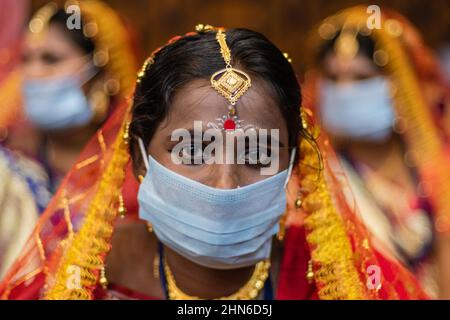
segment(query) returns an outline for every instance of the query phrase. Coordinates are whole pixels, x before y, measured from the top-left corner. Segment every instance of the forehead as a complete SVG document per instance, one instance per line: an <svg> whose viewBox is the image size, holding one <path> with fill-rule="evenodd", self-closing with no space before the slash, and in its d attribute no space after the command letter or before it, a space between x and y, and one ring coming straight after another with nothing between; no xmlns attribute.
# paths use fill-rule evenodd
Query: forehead
<svg viewBox="0 0 450 320"><path fill-rule="evenodd" d="M176 92L173 98L170 108L170 112L167 118L166 125L171 126L182 126L189 122L197 121L212 122L221 117L227 114L229 102L211 87L209 80L198 79L191 82ZM252 80L252 86L238 101L236 105L237 115L239 119L244 121L244 125L252 125L258 128L269 129L285 129L286 125L276 98L272 90L264 82Z"/></svg>
<svg viewBox="0 0 450 320"><path fill-rule="evenodd" d="M62 26L51 24L46 29L39 33L35 33L29 32L26 35L24 45L24 50L46 50L58 52L65 52L82 53L80 49L72 42L64 31Z"/></svg>
<svg viewBox="0 0 450 320"><path fill-rule="evenodd" d="M324 62L324 66L327 71L332 73L353 72L377 72L378 70L373 61L363 54L359 53L352 59L346 59L340 57L334 53L328 53L325 57Z"/></svg>

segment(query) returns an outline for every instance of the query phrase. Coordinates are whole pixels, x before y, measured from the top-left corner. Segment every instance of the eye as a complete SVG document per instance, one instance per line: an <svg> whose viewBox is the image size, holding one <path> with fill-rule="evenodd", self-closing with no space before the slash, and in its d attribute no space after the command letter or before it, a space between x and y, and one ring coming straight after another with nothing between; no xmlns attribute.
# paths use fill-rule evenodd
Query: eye
<svg viewBox="0 0 450 320"><path fill-rule="evenodd" d="M326 76L328 79L329 80L335 82L339 81L338 80L338 76L335 74L326 74Z"/></svg>
<svg viewBox="0 0 450 320"><path fill-rule="evenodd" d="M59 63L63 60L62 57L59 56L51 53L43 53L41 57L41 58L43 62L44 63L48 65L54 65Z"/></svg>
<svg viewBox="0 0 450 320"><path fill-rule="evenodd" d="M240 155L241 163L243 162L248 166L257 168L266 167L270 166L270 162L266 159L271 157L271 149L266 147L267 146L260 146L256 148L250 148L246 149L244 153Z"/></svg>
<svg viewBox="0 0 450 320"><path fill-rule="evenodd" d="M367 80L372 78L374 76L371 74L356 74L354 77L356 81L362 81Z"/></svg>
<svg viewBox="0 0 450 320"><path fill-rule="evenodd" d="M183 163L183 164L194 165L204 164L203 157L203 146L202 144L198 144L192 143L194 144L187 144L180 149L179 157L180 157Z"/></svg>

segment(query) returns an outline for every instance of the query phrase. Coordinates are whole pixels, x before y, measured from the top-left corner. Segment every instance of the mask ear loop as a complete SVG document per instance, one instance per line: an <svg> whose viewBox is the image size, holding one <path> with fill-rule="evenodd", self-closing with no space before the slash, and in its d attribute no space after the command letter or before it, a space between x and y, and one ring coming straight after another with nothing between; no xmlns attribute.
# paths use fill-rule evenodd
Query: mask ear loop
<svg viewBox="0 0 450 320"><path fill-rule="evenodd" d="M288 169L288 172L286 180L284 184L284 187L285 189L287 185L291 176L295 159L296 153L297 148L295 147L294 147L291 154L290 161Z"/></svg>
<svg viewBox="0 0 450 320"><path fill-rule="evenodd" d="M145 166L147 171L149 170L149 161L147 156L147 152L146 151L145 146L142 139L139 136L138 141L139 147L143 160Z"/></svg>
<svg viewBox="0 0 450 320"><path fill-rule="evenodd" d="M92 62L90 58L90 54L86 55L86 57L89 57L88 61L80 68L81 70L79 75L80 77L80 86L82 86L88 82L93 78L100 72L100 68L95 65L94 62Z"/></svg>

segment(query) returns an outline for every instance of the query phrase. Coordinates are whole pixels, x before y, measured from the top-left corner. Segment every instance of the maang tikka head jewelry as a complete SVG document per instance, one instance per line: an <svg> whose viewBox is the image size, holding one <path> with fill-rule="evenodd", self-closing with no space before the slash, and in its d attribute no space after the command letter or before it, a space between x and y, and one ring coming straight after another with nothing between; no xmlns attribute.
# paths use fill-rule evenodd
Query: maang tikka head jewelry
<svg viewBox="0 0 450 320"><path fill-rule="evenodd" d="M225 98L229 101L228 113L221 118L216 119L216 123L209 123L207 127L221 129L228 133L232 133L237 129L241 129L242 127L243 120L239 120L236 111L236 103L251 86L251 80L249 76L241 70L233 68L231 64L231 52L226 42L226 35L222 29L218 29L216 36L216 39L220 46L220 51L226 65L226 67L214 73L211 77L211 86Z"/></svg>

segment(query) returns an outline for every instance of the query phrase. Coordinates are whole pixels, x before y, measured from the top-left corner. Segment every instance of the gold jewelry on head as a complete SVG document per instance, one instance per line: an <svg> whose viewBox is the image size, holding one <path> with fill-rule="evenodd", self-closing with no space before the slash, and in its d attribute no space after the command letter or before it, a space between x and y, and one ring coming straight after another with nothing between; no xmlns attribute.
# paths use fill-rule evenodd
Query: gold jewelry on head
<svg viewBox="0 0 450 320"><path fill-rule="evenodd" d="M154 55L152 54L144 63L137 75L137 83L139 83L141 82L143 77L145 76L148 67L149 68L154 62Z"/></svg>
<svg viewBox="0 0 450 320"><path fill-rule="evenodd" d="M220 46L220 51L226 65L226 68L215 72L211 77L211 83L212 87L228 100L231 105L235 105L238 100L251 86L251 79L246 73L241 70L236 69L231 66L231 52L226 42L226 35L221 28L217 32L216 38Z"/></svg>
<svg viewBox="0 0 450 320"><path fill-rule="evenodd" d="M219 121L219 127L223 130L229 130L233 131L239 128L242 121L238 120L235 106L237 102L251 86L251 80L248 74L241 70L233 68L231 64L231 52L226 42L226 35L222 29L218 29L216 36L216 39L220 47L220 51L226 65L226 67L214 73L211 77L211 86L220 94L229 101L230 105L228 107L228 114L220 119L216 119Z"/></svg>
<svg viewBox="0 0 450 320"><path fill-rule="evenodd" d="M199 33L203 33L215 30L215 29L212 25L206 24L197 24L195 27L196 32Z"/></svg>
<svg viewBox="0 0 450 320"><path fill-rule="evenodd" d="M347 61L353 59L358 53L359 49L359 45L357 39L357 32L348 28L344 28L336 41L334 47L334 49L338 57Z"/></svg>

